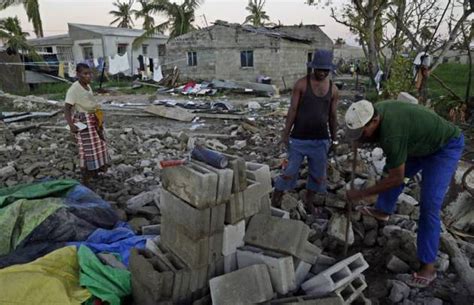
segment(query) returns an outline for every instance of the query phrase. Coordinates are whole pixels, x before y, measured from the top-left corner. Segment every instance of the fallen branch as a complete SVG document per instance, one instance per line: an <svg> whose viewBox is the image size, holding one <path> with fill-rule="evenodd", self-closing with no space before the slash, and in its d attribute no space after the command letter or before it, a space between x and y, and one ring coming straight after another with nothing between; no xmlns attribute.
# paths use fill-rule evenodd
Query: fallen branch
<svg viewBox="0 0 474 305"><path fill-rule="evenodd" d="M432 77L445 89L453 96L459 100L459 101L463 101L465 100L458 95L450 88L437 76L435 74L431 74Z"/></svg>

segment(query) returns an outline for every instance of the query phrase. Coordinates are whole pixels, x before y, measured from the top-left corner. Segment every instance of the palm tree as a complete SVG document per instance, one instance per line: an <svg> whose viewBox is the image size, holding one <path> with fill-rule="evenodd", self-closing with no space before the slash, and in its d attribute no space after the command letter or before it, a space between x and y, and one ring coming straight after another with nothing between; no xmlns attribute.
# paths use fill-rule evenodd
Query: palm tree
<svg viewBox="0 0 474 305"><path fill-rule="evenodd" d="M115 0L117 1L112 4L117 8L117 10L113 10L108 13L112 15L117 18L113 20L110 24L111 25L118 23L117 27L122 28L131 28L134 24L132 18L131 19L132 13L132 8L134 1L135 0L128 0L128 4L127 2L120 2L120 0Z"/></svg>
<svg viewBox="0 0 474 305"><path fill-rule="evenodd" d="M1 39L6 41L5 45L8 51L12 53L19 53L20 51L24 53L29 53L34 56L38 56L37 55L33 47L30 46L27 41L27 37L29 36L29 33L23 31L20 24L18 17L8 17L0 20L0 39Z"/></svg>
<svg viewBox="0 0 474 305"><path fill-rule="evenodd" d="M195 12L204 0L184 0L182 4L178 4L170 1L171 0L154 0L149 4L153 8L153 12L165 14L168 20L145 31L145 33L134 41L134 46L138 46L150 37L158 33L162 33L167 30L170 30L169 37L170 39L190 32L196 29L193 24L195 17Z"/></svg>
<svg viewBox="0 0 474 305"><path fill-rule="evenodd" d="M153 11L153 7L150 2L151 1L145 0L138 0L138 1L141 5L141 9L139 10L132 10L133 13L136 19L142 18L144 20L143 23L143 29L146 30L150 30L154 27L155 23L154 19L152 15Z"/></svg>
<svg viewBox="0 0 474 305"><path fill-rule="evenodd" d="M39 0L2 0L0 4L0 11L10 6L16 5L23 4L24 8L25 8L28 19L33 25L34 31L37 37L43 37L44 35L42 26L42 22L39 10Z"/></svg>
<svg viewBox="0 0 474 305"><path fill-rule="evenodd" d="M246 10L250 12L250 15L245 18L244 24L251 23L253 26L258 27L263 26L265 25L265 21L269 21L271 19L270 18L263 9L263 8L265 4L266 0L249 0L248 7L247 5Z"/></svg>

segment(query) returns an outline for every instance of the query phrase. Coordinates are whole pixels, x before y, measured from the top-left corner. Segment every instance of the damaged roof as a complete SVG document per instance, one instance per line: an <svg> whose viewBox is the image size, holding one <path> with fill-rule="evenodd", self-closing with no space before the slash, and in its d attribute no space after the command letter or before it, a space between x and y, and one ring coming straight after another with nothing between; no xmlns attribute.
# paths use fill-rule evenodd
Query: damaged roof
<svg viewBox="0 0 474 305"><path fill-rule="evenodd" d="M70 34L64 34L60 35L57 35L39 38L33 39L29 39L27 42L33 46L54 45L69 45L69 46L73 45L73 42L69 35Z"/></svg>
<svg viewBox="0 0 474 305"><path fill-rule="evenodd" d="M88 31L98 34L108 36L119 36L134 37L138 37L142 35L145 31L144 30L136 29L121 28L105 26L96 25L82 24L72 23L68 23L69 26ZM162 34L155 34L150 38L158 38L167 39L168 37Z"/></svg>

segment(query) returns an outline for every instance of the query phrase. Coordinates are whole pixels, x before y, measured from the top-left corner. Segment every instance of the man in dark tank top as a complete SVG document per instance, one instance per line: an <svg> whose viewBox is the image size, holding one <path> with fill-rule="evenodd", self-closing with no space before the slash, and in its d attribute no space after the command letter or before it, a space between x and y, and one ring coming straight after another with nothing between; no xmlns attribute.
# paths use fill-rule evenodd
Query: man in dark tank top
<svg viewBox="0 0 474 305"><path fill-rule="evenodd" d="M328 77L329 73L333 70L333 53L329 50L315 50L312 61L306 65L312 70L307 76L298 80L294 87L291 102L282 136L282 144L288 148L288 165L275 180L275 190L272 197L272 205L280 208L282 197L285 191L294 189L297 181L301 164L306 156L308 162L309 172L306 188L307 189L305 203L308 210L314 215L316 214L314 203L315 194L327 194L326 183L327 154L331 145L336 145L338 91L336 87Z"/></svg>

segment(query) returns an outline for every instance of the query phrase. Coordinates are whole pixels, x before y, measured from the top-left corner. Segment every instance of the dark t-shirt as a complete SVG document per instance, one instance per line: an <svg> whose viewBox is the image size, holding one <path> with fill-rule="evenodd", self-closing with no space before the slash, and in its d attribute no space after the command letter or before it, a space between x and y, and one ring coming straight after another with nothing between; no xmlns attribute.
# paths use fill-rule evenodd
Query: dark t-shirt
<svg viewBox="0 0 474 305"><path fill-rule="evenodd" d="M408 157L418 157L430 155L440 149L451 139L460 136L461 132L459 128L444 119L432 111L423 106L399 101L390 100L377 103L374 106L381 116L381 122L379 136L379 142L387 157L386 169L391 169L396 168L405 163Z"/></svg>

